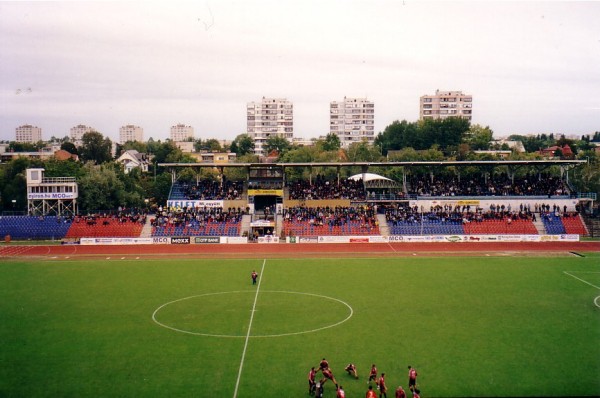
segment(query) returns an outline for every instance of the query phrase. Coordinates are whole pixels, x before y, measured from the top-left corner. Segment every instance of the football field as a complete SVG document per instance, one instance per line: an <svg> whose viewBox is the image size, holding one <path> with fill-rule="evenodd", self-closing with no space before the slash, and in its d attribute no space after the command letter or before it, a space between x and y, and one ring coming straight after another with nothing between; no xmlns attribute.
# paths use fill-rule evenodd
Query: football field
<svg viewBox="0 0 600 398"><path fill-rule="evenodd" d="M422 397L501 396L599 396L600 390L600 254L582 256L515 256L364 258L292 258L235 259L74 259L1 260L0 268L0 397L307 397L307 372L325 356L348 397L364 397L371 363L385 373L390 397L398 384L407 389L407 366L416 367ZM358 366L358 381L342 370L350 361ZM336 397L330 381L325 386L325 397ZM254 269L260 274L255 286L249 276Z"/></svg>

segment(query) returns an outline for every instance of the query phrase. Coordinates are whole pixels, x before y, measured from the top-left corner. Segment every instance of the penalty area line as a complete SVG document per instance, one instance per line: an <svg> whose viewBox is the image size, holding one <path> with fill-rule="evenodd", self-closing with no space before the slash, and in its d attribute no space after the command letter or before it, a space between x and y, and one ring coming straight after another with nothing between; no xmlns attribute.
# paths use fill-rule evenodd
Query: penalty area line
<svg viewBox="0 0 600 398"><path fill-rule="evenodd" d="M576 276L572 274L567 271L564 271L562 272L588 285L600 290L600 287L597 286L587 281ZM574 271L572 272L576 272L578 271Z"/></svg>
<svg viewBox="0 0 600 398"><path fill-rule="evenodd" d="M264 258L260 274L256 292L252 309L249 323L248 330L246 336L239 369L235 387L233 398L237 397L238 390L242 372L243 368L244 361L250 336L253 319L256 309L256 305L259 293L261 283L263 279L265 265L267 260Z"/></svg>

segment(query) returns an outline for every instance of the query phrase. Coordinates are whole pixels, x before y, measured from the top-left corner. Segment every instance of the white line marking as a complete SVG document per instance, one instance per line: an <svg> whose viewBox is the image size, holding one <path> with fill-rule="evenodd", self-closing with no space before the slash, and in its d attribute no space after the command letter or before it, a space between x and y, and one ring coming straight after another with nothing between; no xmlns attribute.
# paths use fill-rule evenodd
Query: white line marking
<svg viewBox="0 0 600 398"><path fill-rule="evenodd" d="M597 286L593 284L570 273L566 271L564 271L562 272L578 280L595 288L600 290L600 287ZM576 272L578 271L574 271L572 272Z"/></svg>
<svg viewBox="0 0 600 398"><path fill-rule="evenodd" d="M398 252L394 249L394 248L389 241L387 242L389 247L396 253Z"/></svg>
<svg viewBox="0 0 600 398"><path fill-rule="evenodd" d="M261 283L264 277L264 270L266 262L266 258L263 262L260 274L259 275L259 282L257 286L255 297L253 305L250 319L243 350L239 369L235 387L233 398L236 398L243 368L243 365L251 331L252 324L259 292Z"/></svg>
<svg viewBox="0 0 600 398"><path fill-rule="evenodd" d="M595 298L594 303L596 306L600 308L600 302L597 300L600 299L600 296L599 296Z"/></svg>
<svg viewBox="0 0 600 398"><path fill-rule="evenodd" d="M172 304L186 300L201 297L225 294L246 293L250 293L254 291L249 290L247 291L235 291L208 293L186 297L168 302L158 307L154 312L152 316L153 321L160 326L174 331L198 336L232 338L242 338L246 336L240 335L217 334L197 332L186 330L176 328L163 323L157 320L157 314L164 308ZM302 292L284 291L268 291L262 290L263 295L267 293L296 294L317 297L339 302L344 305L349 309L349 315L345 318L333 324L309 330L277 334L261 335L252 335L251 338L264 338L281 337L311 333L335 327L349 320L353 315L353 308L347 303L339 299L323 295Z"/></svg>

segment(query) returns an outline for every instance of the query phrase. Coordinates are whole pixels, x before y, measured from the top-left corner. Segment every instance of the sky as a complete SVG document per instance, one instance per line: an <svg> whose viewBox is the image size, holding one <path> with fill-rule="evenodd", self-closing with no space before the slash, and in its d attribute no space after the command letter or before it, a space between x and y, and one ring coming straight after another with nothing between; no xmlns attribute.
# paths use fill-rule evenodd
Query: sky
<svg viewBox="0 0 600 398"><path fill-rule="evenodd" d="M418 121L420 96L434 94L436 90L459 90L473 96L473 123L491 127L496 139L513 134L550 133L572 135L591 134L600 128L600 1L577 2L435 1L271 0L207 1L185 2L0 2L0 140L15 140L15 128L27 123L42 128L43 139L68 136L70 128L81 123L117 141L119 128L130 123L144 128L144 139L166 140L171 126L180 123L194 127L196 139L232 139L246 131L246 104L267 97L286 98L294 103L294 136L308 139L329 133L329 103L348 97L365 97L375 103L375 132L381 132L395 120Z"/></svg>

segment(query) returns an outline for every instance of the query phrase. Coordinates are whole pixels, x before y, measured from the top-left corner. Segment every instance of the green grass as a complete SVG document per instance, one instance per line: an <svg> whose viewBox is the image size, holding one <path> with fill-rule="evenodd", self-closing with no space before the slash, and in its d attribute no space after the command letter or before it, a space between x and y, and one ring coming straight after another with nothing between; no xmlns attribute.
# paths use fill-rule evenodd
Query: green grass
<svg viewBox="0 0 600 398"><path fill-rule="evenodd" d="M345 320L352 309L352 317L340 325L315 332L274 337L251 337L248 342L237 397L300 397L306 395L306 373L325 356L350 397L365 396L367 371L373 361L386 376L390 390L400 384L406 387L408 364L417 367L424 397L487 396L533 396L600 395L600 309L593 303L600 290L562 272L566 271L600 288L600 256L594 255L578 258L451 257L443 258L333 259L266 259L251 330L253 336L287 334L322 328ZM250 271L262 269L263 260L134 260L130 261L0 261L0 397L146 397L233 396L257 287L251 285ZM342 372L347 362L356 362L361 378L357 382ZM151 318L159 306L183 298L162 308L155 314L158 322L197 334L180 333L160 326ZM242 337L209 337L196 334L238 335ZM336 396L330 384L326 389L326 397Z"/></svg>

